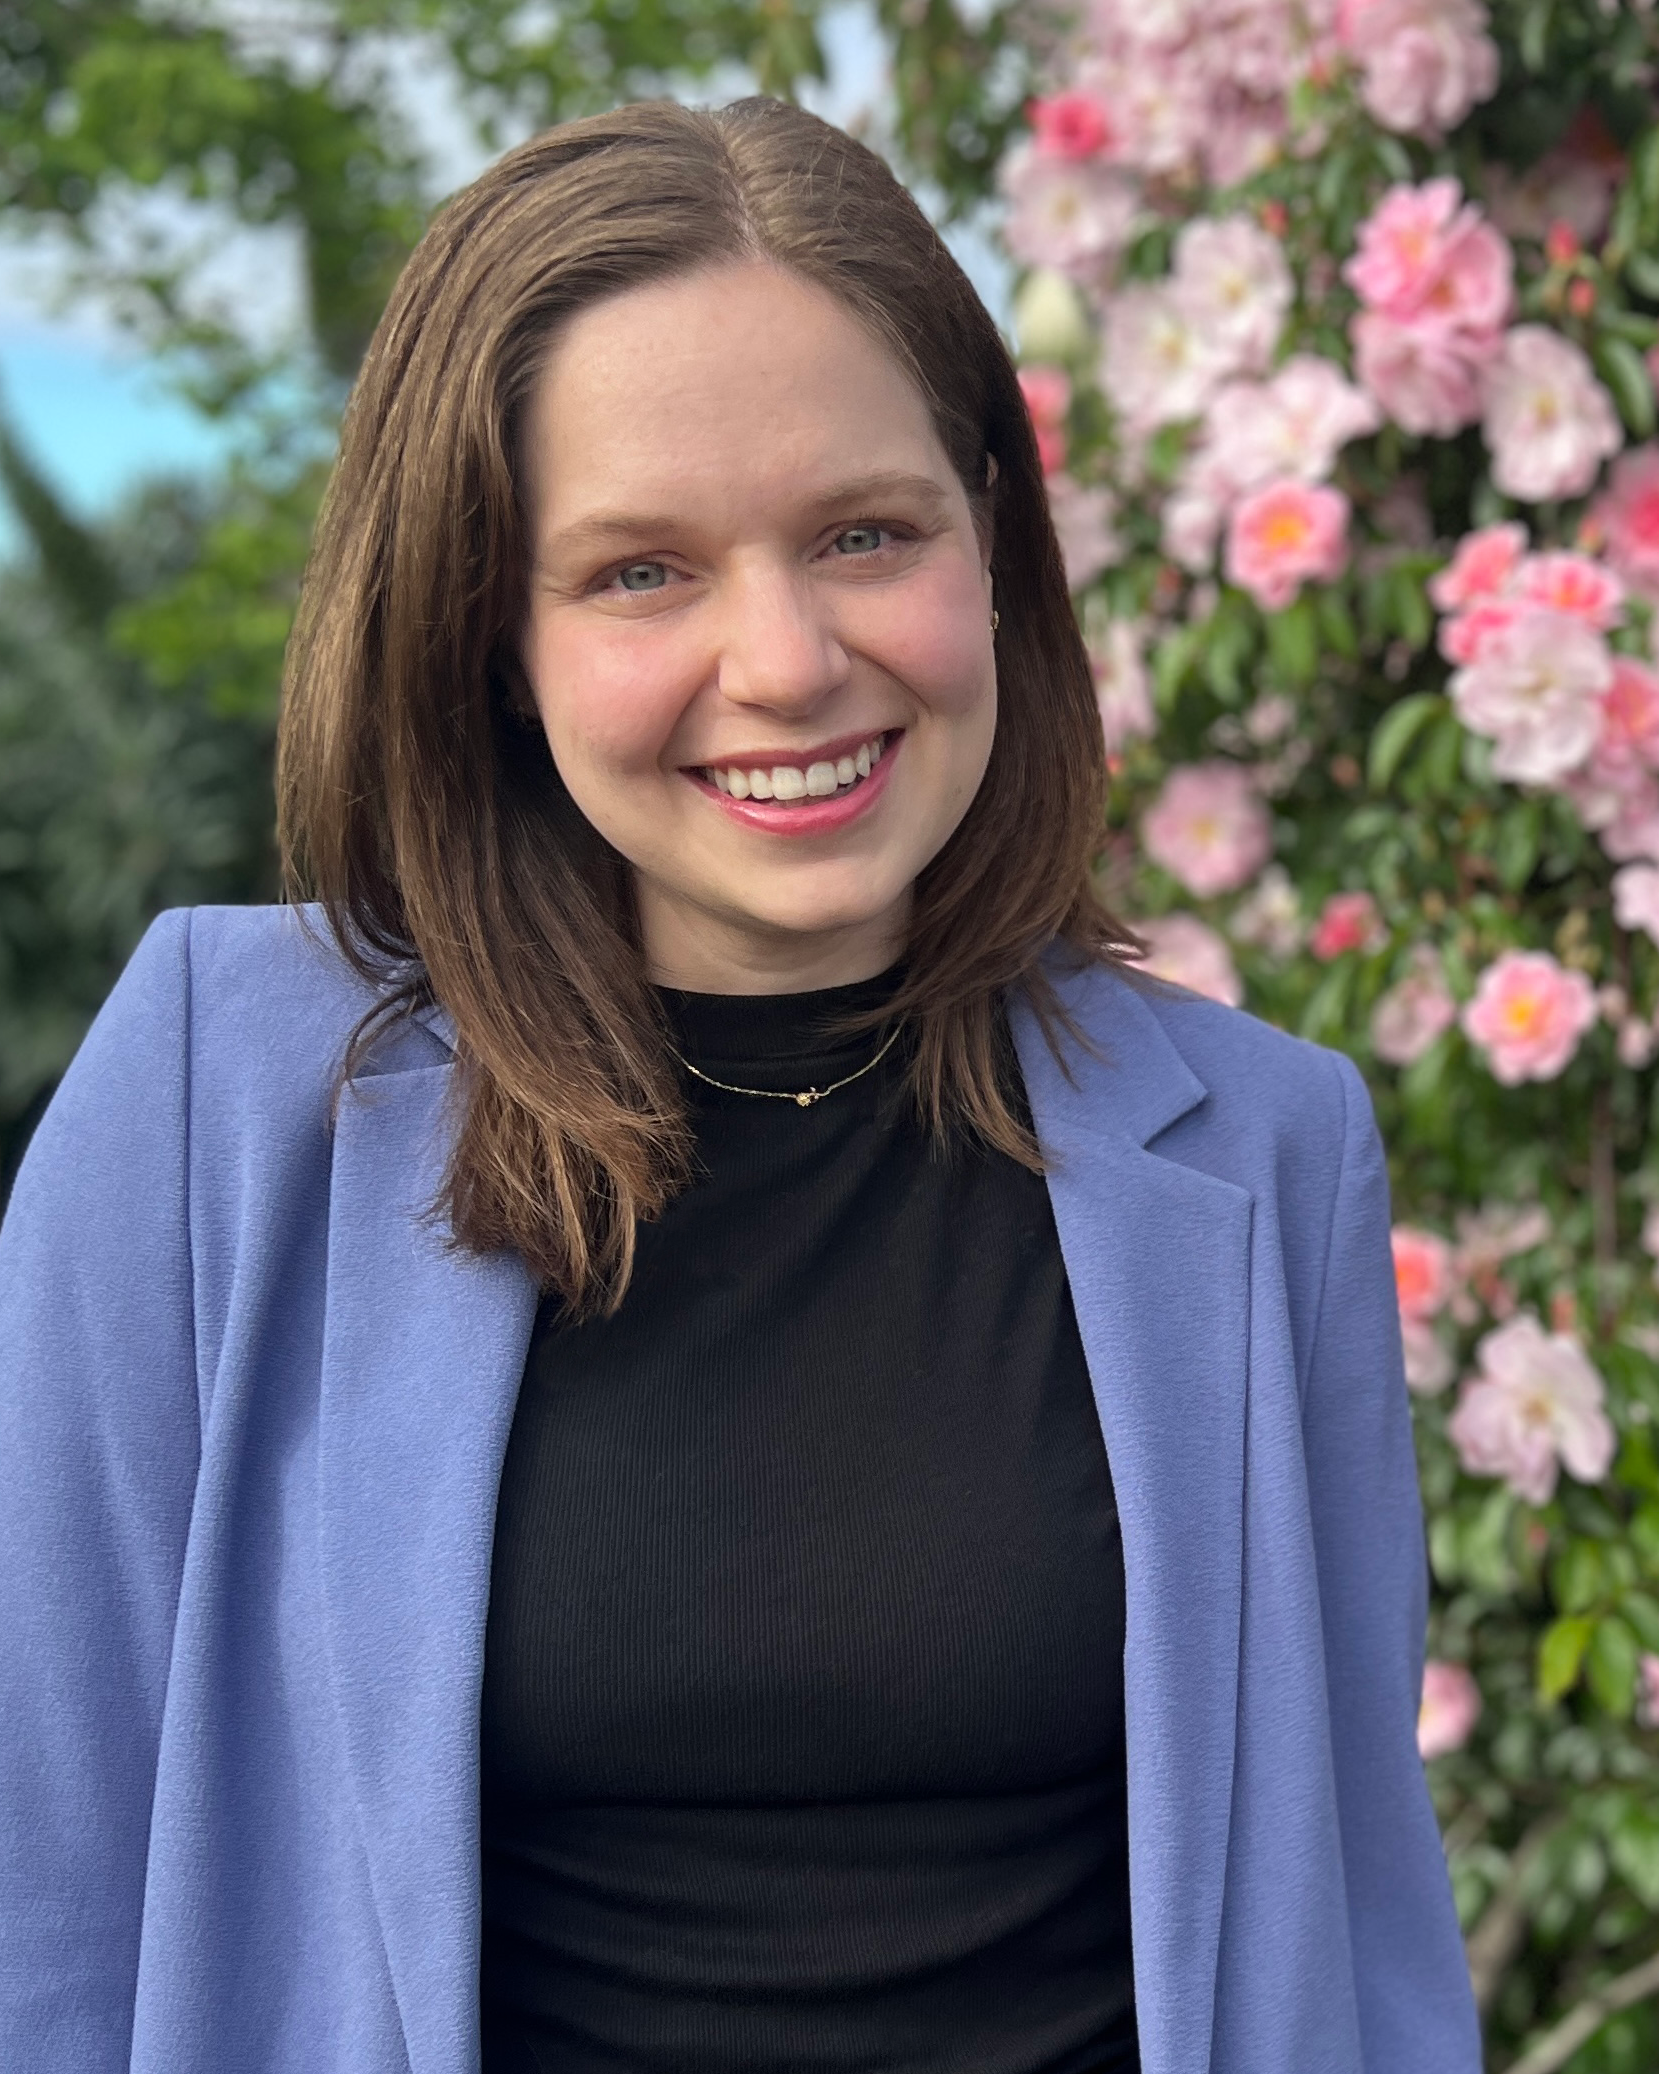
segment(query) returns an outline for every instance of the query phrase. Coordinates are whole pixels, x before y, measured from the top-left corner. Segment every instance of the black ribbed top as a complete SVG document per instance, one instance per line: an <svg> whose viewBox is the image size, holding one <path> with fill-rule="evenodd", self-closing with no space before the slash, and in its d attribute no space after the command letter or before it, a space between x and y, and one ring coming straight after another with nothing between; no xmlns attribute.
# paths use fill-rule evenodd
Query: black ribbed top
<svg viewBox="0 0 1659 2074"><path fill-rule="evenodd" d="M1044 1183L1003 1156L961 1143L942 1154L910 1112L901 1042L878 1069L811 1108L718 1092L690 1078L700 1175L642 1237L634 1281L616 1318L569 1327L543 1306L511 1434L498 1511L483 1698L484 2074L1125 2074L1136 2067L1130 1966L1122 1674L1125 1587L1112 1486ZM781 998L663 994L682 1056L747 1088L824 1086L870 1059L880 1038L826 1039L826 1018L887 999L893 978Z"/></svg>

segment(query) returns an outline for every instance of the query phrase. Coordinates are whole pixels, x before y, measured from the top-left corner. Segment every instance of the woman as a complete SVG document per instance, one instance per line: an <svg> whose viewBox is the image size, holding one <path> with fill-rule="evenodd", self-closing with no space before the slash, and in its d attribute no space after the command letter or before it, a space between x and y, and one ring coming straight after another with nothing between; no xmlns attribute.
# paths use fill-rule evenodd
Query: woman
<svg viewBox="0 0 1659 2074"><path fill-rule="evenodd" d="M872 154L797 110L753 100L710 115L657 103L562 127L511 154L441 215L401 278L358 382L293 641L280 751L284 845L320 908L168 914L136 953L36 1136L4 1232L3 2064L50 2074L508 2070L973 2069L978 2074L1475 2074L1480 2051L1444 1867L1413 1739L1425 1608L1421 1534L1374 1123L1352 1067L1235 1013L1137 979L1088 882L1104 786L1097 720L1016 379L992 324L920 213Z"/></svg>

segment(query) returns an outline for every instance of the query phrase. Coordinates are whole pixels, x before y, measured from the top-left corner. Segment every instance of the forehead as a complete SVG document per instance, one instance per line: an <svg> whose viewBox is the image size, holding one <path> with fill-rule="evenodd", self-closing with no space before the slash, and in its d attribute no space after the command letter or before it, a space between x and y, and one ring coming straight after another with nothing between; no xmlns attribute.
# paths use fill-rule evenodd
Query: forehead
<svg viewBox="0 0 1659 2074"><path fill-rule="evenodd" d="M867 472L910 471L932 475L946 488L955 480L920 389L898 359L836 298L815 284L764 262L744 262L647 284L588 307L571 320L547 358L527 416L526 463L543 514L563 519L601 495L607 503L634 493L768 494Z"/></svg>

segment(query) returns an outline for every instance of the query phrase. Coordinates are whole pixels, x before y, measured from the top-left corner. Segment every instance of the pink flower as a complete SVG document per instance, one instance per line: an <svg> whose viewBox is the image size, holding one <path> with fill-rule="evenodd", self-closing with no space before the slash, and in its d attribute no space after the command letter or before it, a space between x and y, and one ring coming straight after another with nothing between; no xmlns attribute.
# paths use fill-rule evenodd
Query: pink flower
<svg viewBox="0 0 1659 2074"><path fill-rule="evenodd" d="M1432 602L1443 612L1455 611L1477 599L1498 595L1506 591L1528 545L1527 529L1512 521L1483 527L1462 538L1450 564L1432 579L1428 587Z"/></svg>
<svg viewBox="0 0 1659 2074"><path fill-rule="evenodd" d="M1157 977L1232 1007L1242 1005L1243 987L1224 939L1194 915L1178 912L1136 926L1151 948L1143 969Z"/></svg>
<svg viewBox="0 0 1659 2074"><path fill-rule="evenodd" d="M1198 218L1187 223L1175 241L1173 275L1175 288L1192 323L1230 370L1254 372L1268 366L1294 295L1294 283L1281 245L1248 216L1236 214L1223 219Z"/></svg>
<svg viewBox="0 0 1659 2074"><path fill-rule="evenodd" d="M1417 1733L1419 1752L1425 1762L1460 1749L1467 1742L1482 1711L1482 1702L1477 1683L1464 1665L1429 1658L1425 1663Z"/></svg>
<svg viewBox="0 0 1659 2074"><path fill-rule="evenodd" d="M1488 98L1496 88L1499 70L1497 49L1485 32L1488 14L1478 0L1342 0L1337 29L1343 46L1361 67L1361 97L1368 112L1382 127L1401 133L1437 137L1457 125L1474 105Z"/></svg>
<svg viewBox="0 0 1659 2074"><path fill-rule="evenodd" d="M1328 581L1339 575L1347 563L1348 500L1337 490L1283 478L1249 494L1235 507L1228 529L1224 562L1228 580L1246 590L1264 610L1279 610L1294 600L1305 580Z"/></svg>
<svg viewBox="0 0 1659 2074"><path fill-rule="evenodd" d="M1359 229L1356 253L1342 271L1368 310L1419 330L1487 337L1497 332L1508 316L1512 299L1513 262L1508 244L1472 204L1464 204L1457 181L1443 177L1416 187L1400 184L1390 189Z"/></svg>
<svg viewBox="0 0 1659 2074"><path fill-rule="evenodd" d="M1386 937L1374 899L1365 891L1335 893L1328 898L1308 940L1308 949L1315 958L1327 962L1350 950L1376 948Z"/></svg>
<svg viewBox="0 0 1659 2074"><path fill-rule="evenodd" d="M1591 524L1604 540L1608 559L1624 578L1647 598L1659 600L1659 444L1650 443L1621 456L1612 468L1607 489L1591 510Z"/></svg>
<svg viewBox="0 0 1659 2074"><path fill-rule="evenodd" d="M1477 351L1464 335L1365 311L1354 318L1351 330L1357 376L1386 417L1414 436L1448 437L1479 417L1481 412L1480 376L1487 341L1481 340Z"/></svg>
<svg viewBox="0 0 1659 2074"><path fill-rule="evenodd" d="M1114 142L1114 129L1108 112L1092 95L1072 89L1044 98L1033 99L1027 109L1039 149L1047 155L1065 159L1086 159L1108 151Z"/></svg>
<svg viewBox="0 0 1659 2074"><path fill-rule="evenodd" d="M1586 555L1568 551L1554 551L1526 556L1515 571L1516 593L1521 599L1582 620L1605 632L1618 624L1623 612L1624 587L1615 574Z"/></svg>
<svg viewBox="0 0 1659 2074"><path fill-rule="evenodd" d="M1603 1382L1576 1337L1568 1333L1546 1334L1535 1317L1524 1312L1486 1335L1478 1345L1479 1371L1465 1382L1447 1430L1465 1470L1474 1475L1503 1476L1513 1491L1529 1503L1542 1506L1552 1496L1562 1464L1582 1483L1600 1482L1611 1465L1617 1439L1605 1411Z"/></svg>
<svg viewBox="0 0 1659 2074"><path fill-rule="evenodd" d="M1212 761L1173 769L1142 821L1142 840L1147 856L1197 897L1206 898L1234 891L1246 884L1268 859L1272 844L1271 819L1242 765Z"/></svg>
<svg viewBox="0 0 1659 2074"><path fill-rule="evenodd" d="M1611 884L1615 919L1619 927L1629 932L1644 931L1659 945L1659 866L1652 863L1631 863L1614 872Z"/></svg>
<svg viewBox="0 0 1659 2074"><path fill-rule="evenodd" d="M1075 592L1081 590L1121 558L1122 546L1115 529L1116 507L1112 493L1106 488L1081 485L1061 470L1045 477L1050 512L1065 564L1069 587Z"/></svg>
<svg viewBox="0 0 1659 2074"><path fill-rule="evenodd" d="M1601 724L1600 700L1613 679L1612 658L1601 636L1581 620L1533 606L1493 633L1481 646L1476 660L1455 671L1448 684L1454 709L1465 726L1494 740L1493 772L1511 782L1550 784L1585 761L1596 743Z"/></svg>
<svg viewBox="0 0 1659 2074"><path fill-rule="evenodd" d="M1612 677L1600 700L1600 727L1594 762L1609 773L1622 769L1659 770L1659 672L1631 657L1616 652L1611 659Z"/></svg>
<svg viewBox="0 0 1659 2074"><path fill-rule="evenodd" d="M1500 352L1485 371L1483 398L1483 430L1492 458L1492 482L1506 495L1530 502L1581 495L1591 487L1602 461L1619 451L1623 437L1614 407L1581 349L1545 325L1522 324L1506 333Z"/></svg>
<svg viewBox="0 0 1659 2074"><path fill-rule="evenodd" d="M1257 884L1233 912L1227 927L1236 942L1261 950L1272 959L1285 960L1301 947L1303 932L1299 898L1294 883L1280 865L1270 864L1263 870Z"/></svg>
<svg viewBox="0 0 1659 2074"><path fill-rule="evenodd" d="M1132 233L1140 211L1139 189L1129 175L1096 159L1054 158L1028 139L1012 149L1001 162L997 182L1010 205L1003 235L1014 258L1031 267L1052 267L1087 285L1107 279Z"/></svg>
<svg viewBox="0 0 1659 2074"><path fill-rule="evenodd" d="M1140 433L1200 416L1229 365L1175 287L1167 282L1133 284L1112 298L1105 313L1099 375L1105 393L1131 429Z"/></svg>
<svg viewBox="0 0 1659 2074"><path fill-rule="evenodd" d="M1457 1019L1457 1006L1447 986L1439 955L1428 946L1415 947L1406 975L1380 997L1373 1010L1370 1028L1373 1048L1380 1061L1397 1066L1408 1066L1424 1054Z"/></svg>
<svg viewBox="0 0 1659 2074"><path fill-rule="evenodd" d="M1451 1251L1446 1241L1433 1233L1404 1225L1394 1226L1391 1239L1398 1302L1402 1320L1419 1322L1432 1318L1445 1307L1454 1286Z"/></svg>
<svg viewBox="0 0 1659 2074"><path fill-rule="evenodd" d="M1442 622L1438 637L1438 645L1443 656L1455 665L1473 664L1484 660L1496 636L1508 629L1528 608L1515 596L1478 597L1460 612Z"/></svg>
<svg viewBox="0 0 1659 2074"><path fill-rule="evenodd" d="M1638 1684L1636 1700L1636 1715L1639 1726L1650 1729L1659 1727L1659 1655L1644 1653L1638 1658Z"/></svg>
<svg viewBox="0 0 1659 2074"><path fill-rule="evenodd" d="M1296 353L1267 382L1231 381L1217 392L1207 414L1203 452L1207 472L1223 503L1277 478L1316 483L1328 478L1342 449L1350 440L1377 430L1381 418L1373 402L1321 356Z"/></svg>
<svg viewBox="0 0 1659 2074"><path fill-rule="evenodd" d="M1107 755L1117 755L1129 740L1149 738L1157 728L1143 648L1144 628L1139 622L1114 617L1088 644Z"/></svg>
<svg viewBox="0 0 1659 2074"><path fill-rule="evenodd" d="M1474 999L1464 1008L1460 1023L1471 1042L1485 1053L1488 1068L1501 1084L1512 1086L1526 1080L1550 1080L1560 1075L1575 1054L1583 1034L1598 1020L1595 990L1584 974L1564 968L1549 953L1508 951L1482 972Z"/></svg>
<svg viewBox="0 0 1659 2074"><path fill-rule="evenodd" d="M1455 1364L1449 1351L1434 1325L1428 1321L1405 1319L1400 1323L1405 1382L1415 1395L1432 1396L1445 1389L1455 1375Z"/></svg>
<svg viewBox="0 0 1659 2074"><path fill-rule="evenodd" d="M1044 473L1050 476L1064 467L1067 456L1065 423L1071 400L1071 381L1063 369L1040 364L1020 368L1018 379L1033 424Z"/></svg>

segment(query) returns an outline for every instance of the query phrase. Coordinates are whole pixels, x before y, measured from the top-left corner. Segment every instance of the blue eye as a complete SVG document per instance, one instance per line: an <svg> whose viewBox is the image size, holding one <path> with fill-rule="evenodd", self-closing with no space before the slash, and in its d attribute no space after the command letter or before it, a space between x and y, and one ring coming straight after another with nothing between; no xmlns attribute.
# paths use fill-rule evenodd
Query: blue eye
<svg viewBox="0 0 1659 2074"><path fill-rule="evenodd" d="M660 589L666 582L666 569L660 562L644 561L626 566L617 572L617 581L624 590L637 593Z"/></svg>
<svg viewBox="0 0 1659 2074"><path fill-rule="evenodd" d="M837 538L835 544L837 552L848 554L863 554L875 551L880 547L885 528L873 524L856 526L845 529Z"/></svg>

